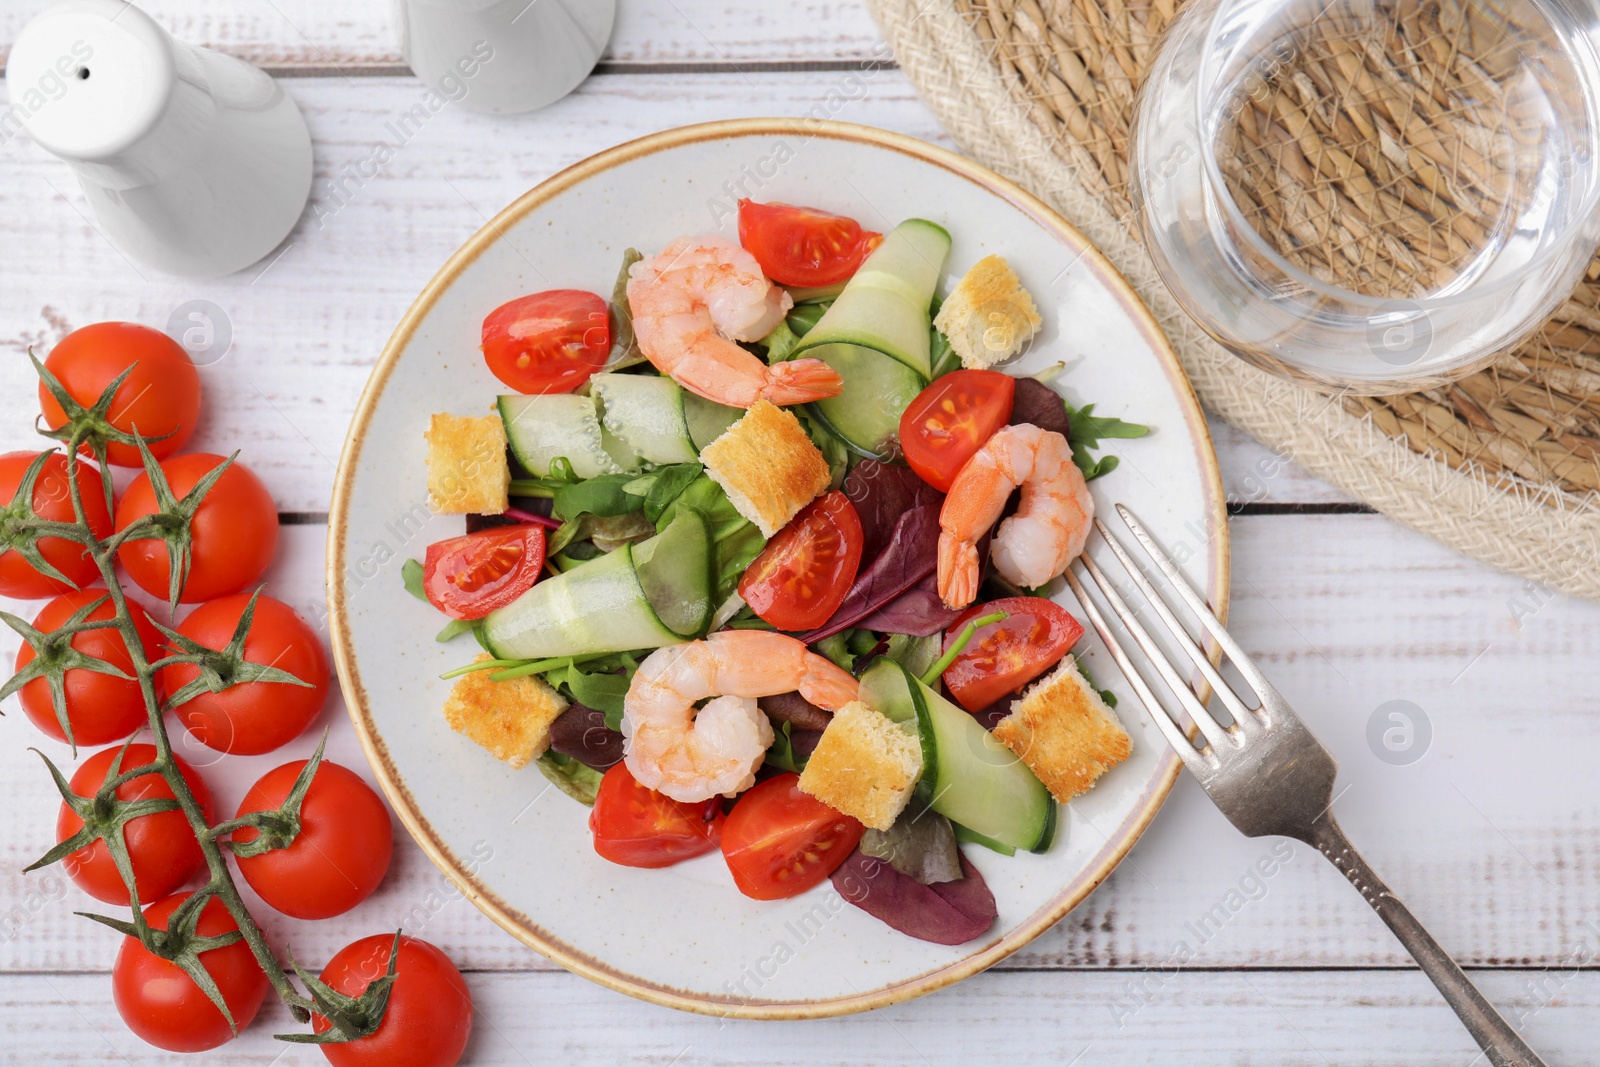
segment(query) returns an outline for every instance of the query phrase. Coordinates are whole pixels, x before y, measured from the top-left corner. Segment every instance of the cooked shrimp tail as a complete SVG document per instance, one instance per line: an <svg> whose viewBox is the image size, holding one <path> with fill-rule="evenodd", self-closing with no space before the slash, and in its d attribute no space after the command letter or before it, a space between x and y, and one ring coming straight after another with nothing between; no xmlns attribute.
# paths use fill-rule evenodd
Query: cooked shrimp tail
<svg viewBox="0 0 1600 1067"><path fill-rule="evenodd" d="M678 238L657 256L636 263L630 270L627 294L639 347L654 366L693 393L725 405L746 409L761 398L780 405L807 402L836 395L842 390L842 378L819 359L805 359L769 365L734 342L759 340L777 327L793 304L788 292L768 281L752 254L723 237Z"/></svg>
<svg viewBox="0 0 1600 1067"><path fill-rule="evenodd" d="M975 599L982 569L974 545L1000 516L1013 489L1022 489L1017 512L1000 523L991 544L991 558L999 575L1024 588L1040 587L1061 573L1082 550L1092 524L1094 506L1085 479L1073 461L1070 445L1061 434L1029 424L1002 427L959 471L941 510L937 588L949 607L965 607Z"/></svg>

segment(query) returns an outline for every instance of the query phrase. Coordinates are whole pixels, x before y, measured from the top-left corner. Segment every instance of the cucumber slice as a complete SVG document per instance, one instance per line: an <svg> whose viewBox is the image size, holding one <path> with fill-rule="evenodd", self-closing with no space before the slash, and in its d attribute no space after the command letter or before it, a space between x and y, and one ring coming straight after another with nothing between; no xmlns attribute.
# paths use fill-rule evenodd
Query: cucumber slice
<svg viewBox="0 0 1600 1067"><path fill-rule="evenodd" d="M907 672L894 660L884 656L874 661L860 677L858 698L893 721L898 723L915 722L916 709Z"/></svg>
<svg viewBox="0 0 1600 1067"><path fill-rule="evenodd" d="M846 344L831 344L810 350L805 355L821 359L841 375L844 385L839 395L814 402L810 407L831 431L859 453L879 459L890 459L896 450L895 442L902 413L927 384L926 379L904 364L872 349Z"/></svg>
<svg viewBox="0 0 1600 1067"><path fill-rule="evenodd" d="M481 630L485 646L499 659L535 659L660 647L681 642L682 638L661 622L644 590L635 569L632 546L624 546L536 584L516 600L485 617Z"/></svg>
<svg viewBox="0 0 1600 1067"><path fill-rule="evenodd" d="M838 282L826 286L814 287L786 287L795 306L829 301L837 297L846 288L847 282Z"/></svg>
<svg viewBox="0 0 1600 1067"><path fill-rule="evenodd" d="M818 354L812 350L823 346L846 345L863 347L893 357L925 379L931 376L930 341L930 306L951 242L948 232L933 222L911 218L899 224L861 266L816 326L806 333L791 359Z"/></svg>
<svg viewBox="0 0 1600 1067"><path fill-rule="evenodd" d="M564 456L570 461L577 476L585 479L604 474L621 473L625 470L606 450L594 401L591 397L572 394L549 394L545 395L503 395L498 398L497 405L513 455L527 471L537 477L547 476L553 460Z"/></svg>
<svg viewBox="0 0 1600 1067"><path fill-rule="evenodd" d="M901 672L913 704L923 751L924 770L918 787L931 808L978 835L1000 845L1037 852L1049 848L1056 826L1056 804L1045 787L1024 763L965 712L894 663ZM874 684L888 689L887 680Z"/></svg>
<svg viewBox="0 0 1600 1067"><path fill-rule="evenodd" d="M683 394L683 409L691 440L697 450L702 449L718 437L744 414L744 410L719 404L684 389Z"/></svg>
<svg viewBox="0 0 1600 1067"><path fill-rule="evenodd" d="M628 444L643 460L656 464L670 464L695 461L698 457L685 417L683 389L670 378L639 374L600 374L591 379L591 393L598 402L605 429Z"/></svg>
<svg viewBox="0 0 1600 1067"><path fill-rule="evenodd" d="M709 524L703 514L693 507L684 506L677 509L675 517L657 536L634 546L633 558L640 585L658 620L682 637L697 637L706 631L714 606L712 596L713 568L712 538Z"/></svg>

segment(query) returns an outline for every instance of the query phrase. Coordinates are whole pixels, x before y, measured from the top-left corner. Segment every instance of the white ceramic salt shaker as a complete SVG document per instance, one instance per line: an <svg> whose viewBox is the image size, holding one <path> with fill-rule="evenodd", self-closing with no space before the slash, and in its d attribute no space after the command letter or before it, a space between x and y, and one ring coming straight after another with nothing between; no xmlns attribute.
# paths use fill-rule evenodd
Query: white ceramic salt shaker
<svg viewBox="0 0 1600 1067"><path fill-rule="evenodd" d="M395 0L404 53L415 74L448 99L474 111L497 114L525 112L541 108L569 94L593 69L611 34L617 0Z"/></svg>
<svg viewBox="0 0 1600 1067"><path fill-rule="evenodd" d="M295 103L269 75L238 59L178 42L144 12L120 0L62 0L33 19L18 36L7 61L8 96L35 142L73 168L101 229L130 259L169 273L198 278L237 272L270 253L293 228L308 198L312 180L312 151L308 129Z"/></svg>

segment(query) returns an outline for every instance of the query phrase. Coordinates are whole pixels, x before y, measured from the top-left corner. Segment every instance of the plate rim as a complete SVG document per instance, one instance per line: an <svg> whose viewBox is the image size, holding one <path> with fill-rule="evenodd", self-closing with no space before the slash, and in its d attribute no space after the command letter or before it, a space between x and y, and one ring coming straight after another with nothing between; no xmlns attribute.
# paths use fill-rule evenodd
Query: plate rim
<svg viewBox="0 0 1600 1067"><path fill-rule="evenodd" d="M352 647L345 593L346 531L352 485L369 424L395 366L419 324L466 267L504 236L509 226L559 194L624 162L706 140L770 135L819 136L887 149L949 171L999 196L1089 260L1148 339L1169 382L1173 385L1200 462L1207 500L1208 598L1226 622L1231 588L1231 552L1223 484L1207 424L1197 396L1165 332L1119 270L1080 231L1038 197L985 166L917 138L859 124L804 118L744 118L692 124L636 138L586 157L538 183L488 220L448 258L411 304L386 343L363 388L342 446L329 510L326 574L331 645L347 711L368 763L402 824L430 861L482 912L513 937L570 971L613 990L658 1005L716 1017L794 1020L840 1016L892 1005L945 988L991 966L1027 945L1080 904L1114 869L1143 834L1168 795L1183 765L1174 751L1166 751L1138 806L1097 855L1099 860L1001 938L942 967L876 989L840 997L799 1000L717 997L637 977L561 941L501 900L453 855L432 829L406 787L372 721Z"/></svg>

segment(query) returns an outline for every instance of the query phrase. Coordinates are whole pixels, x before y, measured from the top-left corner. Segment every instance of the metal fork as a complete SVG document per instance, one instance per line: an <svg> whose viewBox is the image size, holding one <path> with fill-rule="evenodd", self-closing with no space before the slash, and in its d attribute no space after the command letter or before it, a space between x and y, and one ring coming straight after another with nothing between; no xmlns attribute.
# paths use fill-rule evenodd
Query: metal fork
<svg viewBox="0 0 1600 1067"><path fill-rule="evenodd" d="M1072 569L1065 576L1094 627L1165 737L1223 814L1246 836L1282 835L1314 846L1348 879L1419 964L1463 1022L1490 1062L1498 1067L1545 1067L1543 1063L1348 842L1331 811L1337 763L1230 635L1172 562L1125 506L1116 509L1143 550L1167 578L1168 585L1198 621L1204 635L1221 648L1258 699L1259 707L1249 708L1192 637L1127 548L1096 518L1094 525L1171 636L1232 718L1227 726L1213 716L1100 567L1086 554L1080 557L1084 569L1203 737L1194 742L1176 717L1156 697L1144 675L1134 665Z"/></svg>

